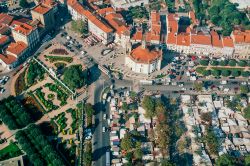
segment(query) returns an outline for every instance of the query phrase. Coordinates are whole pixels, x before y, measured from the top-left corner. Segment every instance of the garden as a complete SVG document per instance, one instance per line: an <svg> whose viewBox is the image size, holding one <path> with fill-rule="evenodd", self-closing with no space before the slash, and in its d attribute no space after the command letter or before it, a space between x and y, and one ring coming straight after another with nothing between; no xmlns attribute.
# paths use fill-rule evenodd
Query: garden
<svg viewBox="0 0 250 166"><path fill-rule="evenodd" d="M75 109L69 108L71 109L66 110L66 112L71 114L72 119L71 130L72 128L72 133L75 133L78 128L79 124L79 120L80 110L79 109Z"/></svg>
<svg viewBox="0 0 250 166"><path fill-rule="evenodd" d="M74 60L73 59L72 57L68 57L56 56L52 56L44 55L46 61L50 61L48 62L52 63L56 62L61 61L65 62L70 63Z"/></svg>
<svg viewBox="0 0 250 166"><path fill-rule="evenodd" d="M18 77L15 83L15 94L18 95L22 93L23 91L27 89L27 87L25 83L25 76L26 70L22 72Z"/></svg>
<svg viewBox="0 0 250 166"><path fill-rule="evenodd" d="M48 87L50 91L55 92L57 95L57 99L61 102L60 105L61 106L63 106L67 104L67 100L69 96L68 95L63 89L62 87L56 84L48 83L47 82L44 86L44 87ZM53 100L54 99L54 95L53 94L49 94L48 97L49 98Z"/></svg>
<svg viewBox="0 0 250 166"><path fill-rule="evenodd" d="M6 160L12 158L19 156L23 154L22 152L15 143L11 142L9 145L1 150L0 151L0 161Z"/></svg>
<svg viewBox="0 0 250 166"><path fill-rule="evenodd" d="M52 100L46 100L45 98L45 94L46 93L42 92L42 88L38 88L35 92L35 93L38 98L42 103L48 112L53 111L51 110L55 110L59 108L59 106L53 104Z"/></svg>
<svg viewBox="0 0 250 166"><path fill-rule="evenodd" d="M65 116L65 112L63 112L53 118L51 119L54 120L59 127L59 131L63 131L67 126L67 118Z"/></svg>
<svg viewBox="0 0 250 166"><path fill-rule="evenodd" d="M35 81L40 81L44 79L45 70L36 62L31 62L29 65L27 73L27 85L31 86L32 85L35 83L37 82Z"/></svg>

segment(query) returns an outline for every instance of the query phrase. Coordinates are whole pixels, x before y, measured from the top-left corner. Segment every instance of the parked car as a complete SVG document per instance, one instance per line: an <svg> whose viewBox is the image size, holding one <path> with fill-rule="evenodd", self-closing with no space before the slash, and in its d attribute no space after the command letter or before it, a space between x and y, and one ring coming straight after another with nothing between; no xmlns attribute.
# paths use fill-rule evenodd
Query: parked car
<svg viewBox="0 0 250 166"><path fill-rule="evenodd" d="M103 114L103 119L106 120L106 114Z"/></svg>
<svg viewBox="0 0 250 166"><path fill-rule="evenodd" d="M3 88L1 88L0 92L2 95L5 91L5 89Z"/></svg>
<svg viewBox="0 0 250 166"><path fill-rule="evenodd" d="M103 132L107 131L106 130L104 126L103 128Z"/></svg>

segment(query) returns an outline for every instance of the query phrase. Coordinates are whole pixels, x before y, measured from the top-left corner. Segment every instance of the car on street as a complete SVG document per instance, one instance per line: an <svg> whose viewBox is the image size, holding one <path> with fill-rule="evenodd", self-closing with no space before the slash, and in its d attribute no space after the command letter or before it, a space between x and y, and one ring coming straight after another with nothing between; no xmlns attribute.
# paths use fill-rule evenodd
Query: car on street
<svg viewBox="0 0 250 166"><path fill-rule="evenodd" d="M104 126L102 129L102 132L105 132L106 130Z"/></svg>
<svg viewBox="0 0 250 166"><path fill-rule="evenodd" d="M106 120L107 115L105 114L103 114L103 119Z"/></svg>
<svg viewBox="0 0 250 166"><path fill-rule="evenodd" d="M5 91L5 89L3 88L2 89L1 87L0 92L2 95Z"/></svg>

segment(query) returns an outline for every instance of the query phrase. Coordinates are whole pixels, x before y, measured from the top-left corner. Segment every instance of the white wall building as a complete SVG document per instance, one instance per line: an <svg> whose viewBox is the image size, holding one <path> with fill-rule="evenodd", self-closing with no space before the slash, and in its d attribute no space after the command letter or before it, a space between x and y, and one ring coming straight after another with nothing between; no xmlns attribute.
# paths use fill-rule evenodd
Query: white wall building
<svg viewBox="0 0 250 166"><path fill-rule="evenodd" d="M149 0L111 0L111 4L113 7L114 8L122 8L126 9L130 7L140 6L147 5L149 4Z"/></svg>

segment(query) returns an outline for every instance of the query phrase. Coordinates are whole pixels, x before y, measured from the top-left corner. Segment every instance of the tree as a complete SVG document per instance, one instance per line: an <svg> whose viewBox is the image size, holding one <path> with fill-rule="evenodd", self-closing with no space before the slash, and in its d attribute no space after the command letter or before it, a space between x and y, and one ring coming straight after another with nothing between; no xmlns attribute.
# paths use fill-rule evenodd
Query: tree
<svg viewBox="0 0 250 166"><path fill-rule="evenodd" d="M250 166L250 155L249 154L245 156L244 161L245 166Z"/></svg>
<svg viewBox="0 0 250 166"><path fill-rule="evenodd" d="M83 71L82 71L80 66L71 66L67 68L66 68L63 75L63 80L66 84L67 85L72 89L80 88L86 83L86 79L85 79Z"/></svg>
<svg viewBox="0 0 250 166"><path fill-rule="evenodd" d="M29 6L29 2L28 4L27 0L20 0L19 3L19 5L23 8L27 8Z"/></svg>
<svg viewBox="0 0 250 166"><path fill-rule="evenodd" d="M89 103L87 103L85 109L86 114L88 117L92 117L93 113L94 115L94 110L91 104Z"/></svg>
<svg viewBox="0 0 250 166"><path fill-rule="evenodd" d="M213 66L218 66L219 64L220 63L216 60L214 60L209 63Z"/></svg>
<svg viewBox="0 0 250 166"><path fill-rule="evenodd" d="M134 152L134 155L137 160L141 160L143 155L143 153L141 147L141 142L138 142L137 140L135 147L136 145L135 149L136 148Z"/></svg>
<svg viewBox="0 0 250 166"><path fill-rule="evenodd" d="M200 60L200 65L204 66L208 66L209 62L210 61L206 59L204 60Z"/></svg>
<svg viewBox="0 0 250 166"><path fill-rule="evenodd" d="M248 71L242 71L241 74L242 77L249 77L250 76L250 72Z"/></svg>
<svg viewBox="0 0 250 166"><path fill-rule="evenodd" d="M231 76L230 75L230 71L228 70L222 70L221 75L225 77Z"/></svg>
<svg viewBox="0 0 250 166"><path fill-rule="evenodd" d="M203 86L204 86L202 82L195 82L194 85L195 90L198 91L202 91Z"/></svg>
<svg viewBox="0 0 250 166"><path fill-rule="evenodd" d="M215 70L211 70L213 71L211 72L214 77L216 77L220 76L221 72L220 70L214 69Z"/></svg>
<svg viewBox="0 0 250 166"><path fill-rule="evenodd" d="M131 150L133 147L132 139L130 134L128 133L127 132L124 136L124 137L121 142L121 149L127 151Z"/></svg>
<svg viewBox="0 0 250 166"><path fill-rule="evenodd" d="M211 70L205 70L202 72L203 76L207 76L211 75Z"/></svg>
<svg viewBox="0 0 250 166"><path fill-rule="evenodd" d="M143 99L142 103L142 107L144 108L146 112L145 116L149 118L153 118L155 115L155 103L154 99L150 96L145 96Z"/></svg>
<svg viewBox="0 0 250 166"><path fill-rule="evenodd" d="M236 60L233 59L228 61L230 62L228 63L230 67L231 66L236 66L236 62L237 64Z"/></svg>
<svg viewBox="0 0 250 166"><path fill-rule="evenodd" d="M202 113L201 116L201 120L208 124L211 124L212 122L212 116L211 112L204 112L206 113Z"/></svg>
<svg viewBox="0 0 250 166"><path fill-rule="evenodd" d="M233 77L237 77L241 75L241 71L237 70L232 70L231 76L232 74Z"/></svg>
<svg viewBox="0 0 250 166"><path fill-rule="evenodd" d="M249 92L249 87L245 85L241 85L240 88L241 93L246 94Z"/></svg>
<svg viewBox="0 0 250 166"><path fill-rule="evenodd" d="M243 60L240 60L238 63L239 66L244 67L247 65L247 62Z"/></svg>
<svg viewBox="0 0 250 166"><path fill-rule="evenodd" d="M127 103L125 102L122 103L122 108L121 106L122 110L127 111L128 111L129 108Z"/></svg>
<svg viewBox="0 0 250 166"><path fill-rule="evenodd" d="M235 164L233 158L227 154L224 154L220 156L219 157L216 161L216 166L234 166Z"/></svg>
<svg viewBox="0 0 250 166"><path fill-rule="evenodd" d="M209 148L210 153L215 154L219 153L218 152L219 144L218 139L219 139L214 132L212 127L211 126L207 128L206 131L206 135L204 139L205 139L205 141Z"/></svg>
<svg viewBox="0 0 250 166"><path fill-rule="evenodd" d="M219 64L221 66L227 66L228 64L228 60L221 60Z"/></svg>
<svg viewBox="0 0 250 166"><path fill-rule="evenodd" d="M161 161L161 166L175 166L175 164L171 163L169 160L165 159Z"/></svg>
<svg viewBox="0 0 250 166"><path fill-rule="evenodd" d="M248 105L244 110L244 116L246 119L250 119L250 106Z"/></svg>

